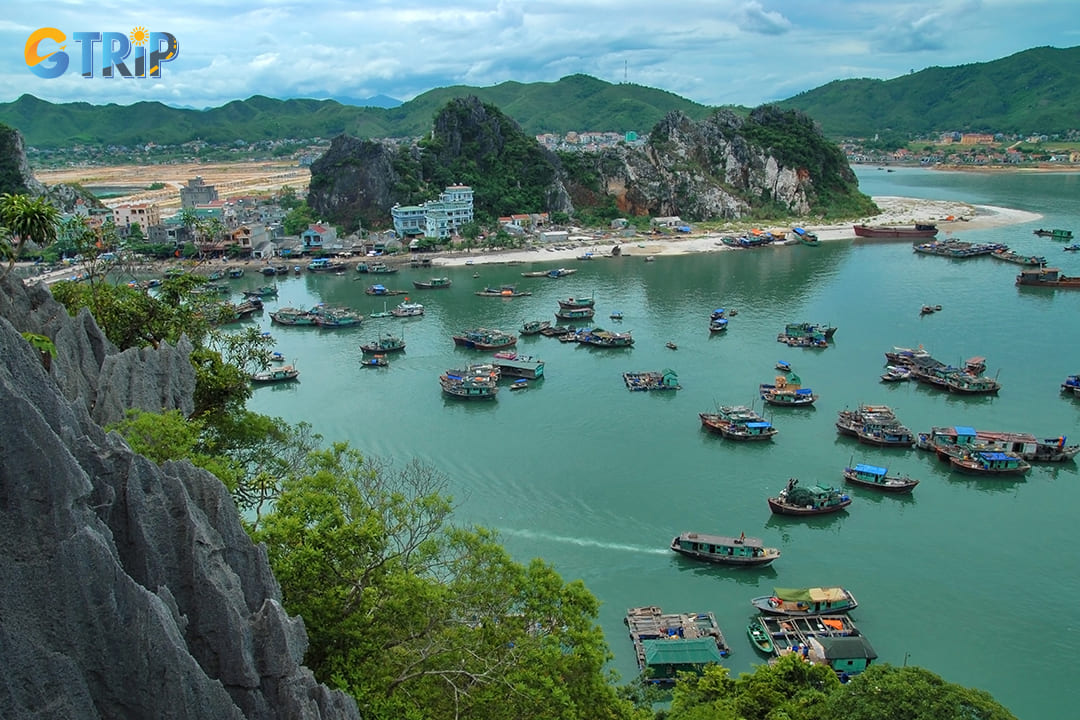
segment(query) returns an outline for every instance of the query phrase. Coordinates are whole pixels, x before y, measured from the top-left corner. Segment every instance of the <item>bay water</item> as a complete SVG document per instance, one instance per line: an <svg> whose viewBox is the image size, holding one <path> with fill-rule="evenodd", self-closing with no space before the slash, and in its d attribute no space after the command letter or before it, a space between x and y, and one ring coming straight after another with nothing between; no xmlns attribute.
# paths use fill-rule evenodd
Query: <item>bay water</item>
<svg viewBox="0 0 1080 720"><path fill-rule="evenodd" d="M638 671L622 619L628 607L659 604L666 612L714 612L734 653L725 661L735 675L763 662L744 632L754 613L749 600L780 587L844 585L860 600L852 616L885 663L920 665L962 685L986 689L1021 718L1053 717L1080 705L1072 664L1080 654L1080 617L1071 608L1080 591L1080 539L1073 533L1080 508L1080 473L1075 463L1038 465L1022 480L984 480L956 474L927 452L868 447L835 433L836 412L863 403L889 405L913 432L952 424L1080 440L1080 400L1058 391L1066 375L1080 372L1080 292L1014 287L1018 266L987 258L956 260L914 254L910 243L854 239L799 246L660 257L649 263L633 243L625 257L563 263L579 271L563 279L521 278L521 272L555 266L538 251L535 264L408 269L391 276L310 274L278 279L279 294L257 321L301 374L298 383L257 388L249 406L256 411L311 425L328 440L346 440L364 452L403 463L418 457L444 470L457 505L456 521L494 527L516 560L545 559L567 579L582 579L602 603L600 619L624 682ZM1044 255L1070 275L1080 275L1080 256L1032 233L1036 227L1080 228L1078 174L958 173L903 168L891 173L858 168L863 192L1015 207L1044 215L1035 223L966 231L962 223L949 224L951 238L1006 243L1020 253ZM597 326L634 333L634 348L608 351L537 336L520 338L516 351L545 359L545 377L522 392L501 391L494 401L457 401L440 393L439 374L486 356L454 346L450 335L477 325L514 331L527 319L554 320L559 298L595 295ZM810 519L774 517L765 502L795 476L804 484L843 485L842 469L852 461L876 464L923 481L907 498L848 487L855 500L845 513ZM764 409L780 433L769 443L738 444L703 431L697 414L725 404L755 404L758 384L773 381L781 358L821 397L811 409ZM921 346L953 365L980 354L1004 387L997 396L958 396L911 383L880 383L886 349ZM379 281L426 305L423 319L368 319L358 328L331 331L270 325L269 311L281 306L346 305L366 315L384 309L384 299L364 295L365 286ZM736 570L689 562L667 549L673 536L684 530L759 537L783 555L764 570ZM826 350L788 348L775 340L786 322L826 322L839 328ZM621 373L668 368L677 373L683 389L672 393L627 392ZM408 347L384 368L363 367L359 345L385 332L403 334ZM473 291L509 283L534 294L512 299L477 297ZM725 334L709 334L709 313L718 306L737 311ZM412 290L412 281L447 274L454 282L450 290ZM266 283L250 273L235 289ZM943 306L933 315L919 315L924 304Z"/></svg>

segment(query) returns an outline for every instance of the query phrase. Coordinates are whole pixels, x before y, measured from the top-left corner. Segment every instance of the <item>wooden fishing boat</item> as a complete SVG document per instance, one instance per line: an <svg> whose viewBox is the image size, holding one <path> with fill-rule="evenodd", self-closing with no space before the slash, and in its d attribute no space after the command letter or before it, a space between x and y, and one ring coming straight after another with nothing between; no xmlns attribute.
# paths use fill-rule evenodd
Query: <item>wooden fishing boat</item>
<svg viewBox="0 0 1080 720"><path fill-rule="evenodd" d="M424 315L424 306L419 303L410 302L406 297L405 300L390 311L393 316L398 317L418 317Z"/></svg>
<svg viewBox="0 0 1080 720"><path fill-rule="evenodd" d="M821 242L817 235L800 227L796 227L791 230L795 235L801 244L809 246L819 246Z"/></svg>
<svg viewBox="0 0 1080 720"><path fill-rule="evenodd" d="M969 450L1003 451L1016 454L1030 462L1062 462L1071 460L1080 453L1080 445L1066 445L1066 436L1041 439L1030 433L993 431L981 431L969 426L953 426L949 427L935 427L928 433L918 433L917 445L920 449L934 451L941 460L948 461L952 455L960 455Z"/></svg>
<svg viewBox="0 0 1080 720"><path fill-rule="evenodd" d="M1073 240L1073 231L1066 229L1057 229L1047 230L1041 228L1033 231L1033 234L1042 237L1049 237L1054 240L1065 241Z"/></svg>
<svg viewBox="0 0 1080 720"><path fill-rule="evenodd" d="M284 307L270 313L271 321L277 324L291 326L316 325L316 316L312 311L289 307Z"/></svg>
<svg viewBox="0 0 1080 720"><path fill-rule="evenodd" d="M243 268L234 268L236 267L228 269L228 277L232 279L237 279L243 277L245 272Z"/></svg>
<svg viewBox="0 0 1080 720"><path fill-rule="evenodd" d="M665 390L673 391L681 389L676 373L668 368L661 372L650 371L646 372L631 372L623 373L624 382L627 388L632 391L642 391Z"/></svg>
<svg viewBox="0 0 1080 720"><path fill-rule="evenodd" d="M575 335L575 340L582 344L605 348L628 348L633 346L634 340L630 332L618 333L607 331L601 328L593 328L591 329L578 331Z"/></svg>
<svg viewBox="0 0 1080 720"><path fill-rule="evenodd" d="M555 279L567 276L576 273L578 269L566 268L555 268L547 272L546 276L550 278Z"/></svg>
<svg viewBox="0 0 1080 720"><path fill-rule="evenodd" d="M988 477L1012 476L1025 474L1031 469L1031 465L1020 456L1014 453L1008 452L976 450L968 450L956 455L949 455L949 461L953 469L963 473Z"/></svg>
<svg viewBox="0 0 1080 720"><path fill-rule="evenodd" d="M258 384L267 384L292 381L298 379L299 372L293 365L285 365L280 367L265 369L251 374L251 382Z"/></svg>
<svg viewBox="0 0 1080 720"><path fill-rule="evenodd" d="M489 363L469 364L464 369L452 369L440 376L440 383L443 393L453 397L463 399L492 399L497 395L498 389L497 382L501 374L497 367Z"/></svg>
<svg viewBox="0 0 1080 720"><path fill-rule="evenodd" d="M751 600L753 606L765 614L798 617L845 614L856 608L858 603L850 591L842 587L780 588L776 587L771 596L758 597Z"/></svg>
<svg viewBox="0 0 1080 720"><path fill-rule="evenodd" d="M522 277L543 277L547 276L548 272L547 270L540 270L536 271L528 271L520 273Z"/></svg>
<svg viewBox="0 0 1080 720"><path fill-rule="evenodd" d="M721 406L716 413L699 413L699 418L703 426L710 431L716 432L729 439L753 441L760 441L769 440L777 434L777 429L769 422L750 408L745 406Z"/></svg>
<svg viewBox="0 0 1080 720"><path fill-rule="evenodd" d="M587 308L593 308L595 304L595 299L592 295L587 297L570 297L564 300L563 299L557 300L560 308L572 309Z"/></svg>
<svg viewBox="0 0 1080 720"><path fill-rule="evenodd" d="M621 311L613 311L609 316L610 319L615 320L621 320L625 317Z"/></svg>
<svg viewBox="0 0 1080 720"><path fill-rule="evenodd" d="M899 382L906 381L911 379L911 371L910 367L899 365L890 365L886 367L886 372L881 375L882 382Z"/></svg>
<svg viewBox="0 0 1080 720"><path fill-rule="evenodd" d="M572 321L575 320L586 320L592 318L596 311L591 307L583 307L571 308L561 307L555 311L555 317L560 320Z"/></svg>
<svg viewBox="0 0 1080 720"><path fill-rule="evenodd" d="M398 272L398 268L389 266L382 262L375 262L368 265L368 272L372 274L393 274Z"/></svg>
<svg viewBox="0 0 1080 720"><path fill-rule="evenodd" d="M413 281L414 287L418 289L449 289L452 285L452 281L446 277L434 277L427 281Z"/></svg>
<svg viewBox="0 0 1080 720"><path fill-rule="evenodd" d="M692 532L684 532L673 538L670 546L671 550L693 559L719 564L746 567L755 567L768 565L780 556L781 552L776 548L765 547L760 538L746 537L743 533L738 537L721 536Z"/></svg>
<svg viewBox="0 0 1080 720"><path fill-rule="evenodd" d="M774 651L774 645L771 636L756 619L747 625L747 632L752 645L761 652L771 655Z"/></svg>
<svg viewBox="0 0 1080 720"><path fill-rule="evenodd" d="M369 358L361 358L361 365L368 367L385 367L389 365L388 359L383 355L375 355Z"/></svg>
<svg viewBox="0 0 1080 720"><path fill-rule="evenodd" d="M1080 288L1080 277L1073 277L1064 275L1059 268L1042 267L1037 269L1024 269L1016 278L1016 286L1027 286L1074 289Z"/></svg>
<svg viewBox="0 0 1080 720"><path fill-rule="evenodd" d="M404 290L395 290L386 288L383 284L374 284L365 288L365 292L367 295L378 296L388 296L401 295L407 292Z"/></svg>
<svg viewBox="0 0 1080 720"><path fill-rule="evenodd" d="M786 361L778 360L775 366L776 369L783 372L791 372L792 368L790 364Z"/></svg>
<svg viewBox="0 0 1080 720"><path fill-rule="evenodd" d="M523 321L522 326L519 330L520 335L524 336L538 334L542 333L544 329L552 327L550 321L542 320L534 320L530 321Z"/></svg>
<svg viewBox="0 0 1080 720"><path fill-rule="evenodd" d="M522 390L528 388L528 378L520 378L513 381L509 388L512 391Z"/></svg>
<svg viewBox="0 0 1080 720"><path fill-rule="evenodd" d="M870 238L925 238L934 237L938 232L936 225L919 223L911 226L871 226L860 224L853 225L853 229L856 236Z"/></svg>
<svg viewBox="0 0 1080 720"><path fill-rule="evenodd" d="M483 297L492 297L513 298L533 295L528 291L518 291L514 285L504 285L499 288L487 287L481 291L477 291L473 294Z"/></svg>
<svg viewBox="0 0 1080 720"><path fill-rule="evenodd" d="M907 476L889 475L886 468L861 463L844 469L843 475L846 481L859 485L887 492L899 493L910 492L920 482Z"/></svg>
<svg viewBox="0 0 1080 720"><path fill-rule="evenodd" d="M515 345L517 341L517 336L497 330L490 330L483 327L464 331L452 337L456 345L479 350L497 350Z"/></svg>
<svg viewBox="0 0 1080 720"><path fill-rule="evenodd" d="M669 342L665 343L665 347L672 350L677 350L678 348L677 344L671 341L667 341Z"/></svg>
<svg viewBox="0 0 1080 720"><path fill-rule="evenodd" d="M852 503L851 497L838 489L819 485L808 487L799 486L797 478L790 478L787 485L777 496L768 498L769 508L776 514L803 516L827 514L842 510Z"/></svg>
<svg viewBox="0 0 1080 720"><path fill-rule="evenodd" d="M362 353L369 354L375 353L380 354L403 351L406 346L404 339L389 333L385 333L376 339L360 346Z"/></svg>
<svg viewBox="0 0 1080 720"><path fill-rule="evenodd" d="M991 256L997 259L1004 261L1027 266L1038 267L1045 266L1048 262L1045 256L1039 256L1035 255L1027 256L1022 255L1006 248L995 251Z"/></svg>
<svg viewBox="0 0 1080 720"><path fill-rule="evenodd" d="M539 330L540 334L546 337L555 337L560 338L572 333L576 333L576 328L573 326L557 325L550 325Z"/></svg>
<svg viewBox="0 0 1080 720"><path fill-rule="evenodd" d="M774 377L774 384L767 384L763 383L759 385L759 394L763 400L771 405L785 407L803 407L812 405L819 397L809 388L801 388L801 378L793 373L790 377L778 376Z"/></svg>

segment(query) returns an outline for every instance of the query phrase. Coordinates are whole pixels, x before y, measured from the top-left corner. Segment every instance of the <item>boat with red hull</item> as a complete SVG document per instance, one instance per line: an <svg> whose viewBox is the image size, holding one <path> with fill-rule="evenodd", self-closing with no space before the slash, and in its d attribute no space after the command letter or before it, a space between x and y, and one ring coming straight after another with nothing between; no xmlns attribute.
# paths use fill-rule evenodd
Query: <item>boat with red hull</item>
<svg viewBox="0 0 1080 720"><path fill-rule="evenodd" d="M930 238L936 236L938 232L936 225L930 224L916 224L912 226L872 226L857 224L853 226L856 237L876 238Z"/></svg>

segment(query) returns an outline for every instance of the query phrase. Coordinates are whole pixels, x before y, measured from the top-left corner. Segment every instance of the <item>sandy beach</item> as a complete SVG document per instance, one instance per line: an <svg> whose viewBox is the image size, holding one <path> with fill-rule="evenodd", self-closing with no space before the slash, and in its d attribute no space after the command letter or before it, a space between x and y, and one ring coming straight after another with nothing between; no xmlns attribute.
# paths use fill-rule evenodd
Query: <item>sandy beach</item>
<svg viewBox="0 0 1080 720"><path fill-rule="evenodd" d="M443 266L475 265L493 263L549 262L573 261L587 253L602 257L610 255L613 247L621 245L626 253L644 256L668 256L692 253L723 252L738 250L721 244L721 235L742 233L735 229L722 233L695 233L668 237L642 236L623 239L612 232L593 241L561 244L562 249L536 248L530 250L484 251L442 253L432 256L433 264ZM876 225L908 225L927 222L935 223L946 237L955 232L1038 221L1042 217L1035 213L1001 207L892 196L880 196L872 198L882 212L877 215L839 224L802 226L818 235L823 242L854 238L853 225L857 223Z"/></svg>

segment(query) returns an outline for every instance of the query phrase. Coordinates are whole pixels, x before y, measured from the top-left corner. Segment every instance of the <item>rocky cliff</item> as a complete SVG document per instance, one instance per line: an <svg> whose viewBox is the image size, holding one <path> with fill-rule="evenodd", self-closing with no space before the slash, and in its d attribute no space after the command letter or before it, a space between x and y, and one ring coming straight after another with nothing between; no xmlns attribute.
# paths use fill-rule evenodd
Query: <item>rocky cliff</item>
<svg viewBox="0 0 1080 720"><path fill-rule="evenodd" d="M0 123L0 194L9 193L14 194L27 193L38 195L44 193L45 188L33 175L28 163L25 153L25 147L22 135L16 129Z"/></svg>
<svg viewBox="0 0 1080 720"><path fill-rule="evenodd" d="M125 407L190 409L194 379L186 345L117 353L87 313L71 319L45 289L0 277L0 494L0 651L5 671L0 677L0 715L6 718L359 718L354 701L319 684L301 664L307 641L302 622L286 615L263 549L250 543L228 493L217 478L185 462L159 466L132 452L119 435L106 433L100 424L118 418ZM19 332L24 331L50 336L58 351L48 370Z"/></svg>
<svg viewBox="0 0 1080 720"><path fill-rule="evenodd" d="M869 199L859 193L856 179L838 146L826 140L808 116L763 105L744 118L722 110L697 123L680 112L672 112L653 128L644 146L619 145L602 151L554 155L520 132L513 120L473 97L451 101L435 118L431 137L406 149L373 151L377 144L340 137L314 167L309 203L328 219L340 222L355 202L365 203L364 212L376 225L386 226L393 203L410 204L435 197L445 184L462 183L474 186L476 215L489 218L521 212L572 212L576 209L601 208L623 214L663 216L677 215L689 220L736 219L752 213L804 216L839 210L856 216L872 210Z"/></svg>

